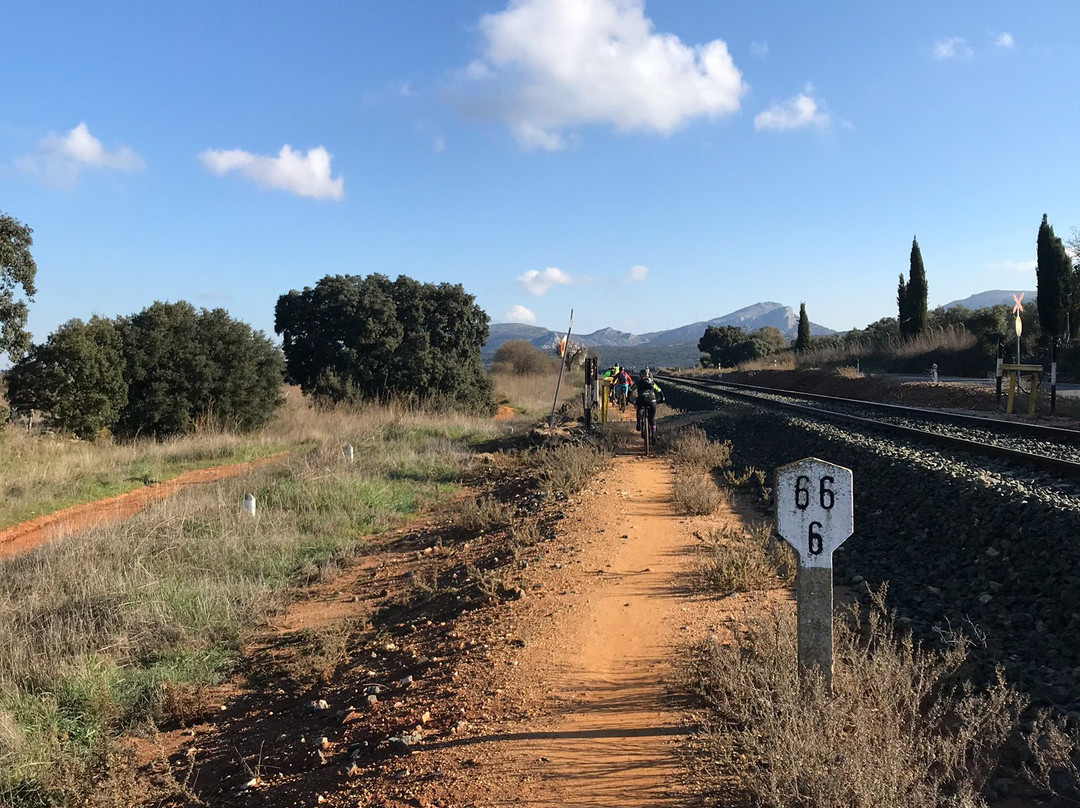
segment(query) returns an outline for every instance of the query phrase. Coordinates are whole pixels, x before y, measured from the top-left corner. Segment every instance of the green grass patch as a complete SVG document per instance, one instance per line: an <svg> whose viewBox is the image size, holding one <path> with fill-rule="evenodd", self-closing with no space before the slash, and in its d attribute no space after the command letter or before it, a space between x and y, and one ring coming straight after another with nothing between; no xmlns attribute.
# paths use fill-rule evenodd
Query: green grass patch
<svg viewBox="0 0 1080 808"><path fill-rule="evenodd" d="M0 564L0 743L0 803L21 807L88 803L116 769L115 739L119 733L183 712L193 700L184 693L227 677L238 654L241 638L287 603L291 588L330 575L366 550L366 537L401 523L452 494L469 464L469 443L491 435L480 422L417 416L386 418L373 412L351 423L335 412L329 439L244 477L188 489L123 522L95 529L72 541L55 542ZM187 464L233 462L258 456L236 446L227 454L208 454L209 449L190 449L159 468L146 461L127 463L124 474L173 476ZM240 502L247 491L256 495L256 518L241 513ZM116 477L116 468L90 475L96 486ZM340 449L346 441L355 446L355 462L345 462ZM266 455L281 445L268 443L257 452Z"/></svg>

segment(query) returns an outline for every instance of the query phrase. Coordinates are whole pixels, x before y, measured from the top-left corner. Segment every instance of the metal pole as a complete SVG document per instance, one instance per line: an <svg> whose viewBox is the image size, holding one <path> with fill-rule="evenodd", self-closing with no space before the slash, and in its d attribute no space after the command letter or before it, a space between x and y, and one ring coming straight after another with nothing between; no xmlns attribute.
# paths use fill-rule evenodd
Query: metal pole
<svg viewBox="0 0 1080 808"><path fill-rule="evenodd" d="M573 310L571 310L570 317L570 322L563 346L562 352L560 354L560 365L558 378L551 413L549 419L549 428L553 428L555 409L556 409L561 382L565 365L565 354L569 347L569 340L572 328L573 314Z"/></svg>
<svg viewBox="0 0 1080 808"><path fill-rule="evenodd" d="M1056 340L1052 340L1050 348L1050 372L1051 382L1050 405L1050 410L1052 415L1056 414L1056 369L1055 346Z"/></svg>
<svg viewBox="0 0 1080 808"><path fill-rule="evenodd" d="M999 337L996 365L995 373L996 379L996 404L1000 407L1002 395L1003 366L1004 345Z"/></svg>

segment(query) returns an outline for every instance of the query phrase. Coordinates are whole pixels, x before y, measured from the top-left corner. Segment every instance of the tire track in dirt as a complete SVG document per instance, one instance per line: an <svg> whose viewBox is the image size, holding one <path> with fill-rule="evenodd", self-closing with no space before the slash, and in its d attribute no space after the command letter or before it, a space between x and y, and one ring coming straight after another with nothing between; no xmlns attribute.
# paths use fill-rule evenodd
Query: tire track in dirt
<svg viewBox="0 0 1080 808"><path fill-rule="evenodd" d="M289 452L280 452L257 460L194 470L160 483L142 487L126 493L89 503L72 506L0 530L0 559L23 553L43 543L100 525L122 520L140 511L150 503L173 495L188 486L208 483L244 474L286 457Z"/></svg>

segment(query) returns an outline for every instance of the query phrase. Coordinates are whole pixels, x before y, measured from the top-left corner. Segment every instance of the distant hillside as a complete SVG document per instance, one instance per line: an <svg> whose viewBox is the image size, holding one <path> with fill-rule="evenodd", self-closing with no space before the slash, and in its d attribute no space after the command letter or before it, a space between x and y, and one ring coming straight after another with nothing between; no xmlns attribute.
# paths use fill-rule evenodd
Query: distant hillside
<svg viewBox="0 0 1080 808"><path fill-rule="evenodd" d="M636 361L635 364L693 365L698 359L696 344L708 326L735 325L749 332L767 326L777 327L788 339L793 339L797 333L798 318L791 308L774 302L761 302L708 321L700 321L668 330L637 335L619 331L609 327L587 334L573 334L573 341L596 349L601 356L654 356L683 357L684 361ZM513 323L491 324L489 331L489 338L482 352L485 357L490 357L501 344L510 340L525 340L540 348L550 347L562 334L543 327ZM811 334L816 335L829 335L837 332L811 322Z"/></svg>
<svg viewBox="0 0 1080 808"><path fill-rule="evenodd" d="M990 290L974 294L961 300L955 300L943 305L942 308L947 309L960 306L973 310L1003 304L1010 306L1014 305L1013 295L1020 295L1021 291L995 290ZM1036 299L1037 292L1032 290L1023 291L1025 304Z"/></svg>

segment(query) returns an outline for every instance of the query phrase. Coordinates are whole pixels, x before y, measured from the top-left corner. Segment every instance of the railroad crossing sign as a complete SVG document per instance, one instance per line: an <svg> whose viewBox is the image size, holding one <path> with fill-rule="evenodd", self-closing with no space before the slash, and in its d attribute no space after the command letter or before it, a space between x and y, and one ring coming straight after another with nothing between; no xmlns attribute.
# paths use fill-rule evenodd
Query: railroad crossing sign
<svg viewBox="0 0 1080 808"><path fill-rule="evenodd" d="M853 533L852 473L850 469L811 457L780 467L777 471L776 499L778 532L794 548L799 558L797 581L798 656L801 668L818 668L824 676L827 685L831 685L833 662L832 624L833 600L832 552Z"/></svg>

